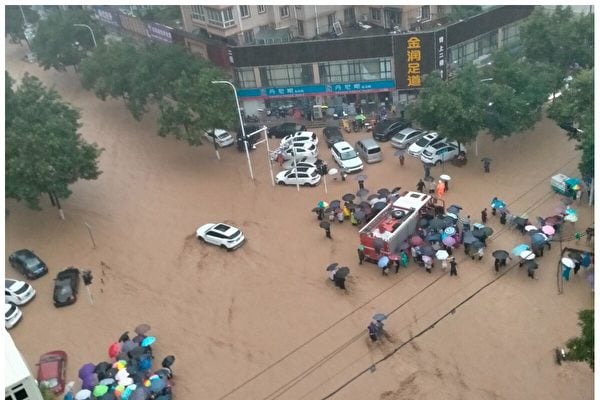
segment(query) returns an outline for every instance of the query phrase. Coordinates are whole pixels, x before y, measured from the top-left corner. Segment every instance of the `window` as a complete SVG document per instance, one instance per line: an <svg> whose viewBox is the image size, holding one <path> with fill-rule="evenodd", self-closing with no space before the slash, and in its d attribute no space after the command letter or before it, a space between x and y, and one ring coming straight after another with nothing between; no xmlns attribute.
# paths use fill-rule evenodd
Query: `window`
<svg viewBox="0 0 600 400"><path fill-rule="evenodd" d="M298 20L297 22L298 30L298 35L300 36L304 36L304 25L302 20Z"/></svg>
<svg viewBox="0 0 600 400"><path fill-rule="evenodd" d="M240 5L239 7L240 15L242 18L246 18L250 16L250 9L248 5Z"/></svg>
<svg viewBox="0 0 600 400"><path fill-rule="evenodd" d="M471 40L467 41L455 46L450 47L448 52L449 60L449 64L458 67L463 65L468 62L471 62L481 56L492 53L498 46L498 31L494 31L479 36Z"/></svg>
<svg viewBox="0 0 600 400"><path fill-rule="evenodd" d="M257 9L259 14L267 13L266 12L266 6L264 5L257 5Z"/></svg>
<svg viewBox="0 0 600 400"><path fill-rule="evenodd" d="M330 31L333 30L333 25L335 21L335 13L334 13L327 15L328 21L328 28Z"/></svg>
<svg viewBox="0 0 600 400"><path fill-rule="evenodd" d="M289 17L289 6L282 6L284 7L279 7L280 16L281 18L285 18Z"/></svg>
<svg viewBox="0 0 600 400"><path fill-rule="evenodd" d="M370 8L371 14L371 19L375 21L381 21L381 9L375 8Z"/></svg>
<svg viewBox="0 0 600 400"><path fill-rule="evenodd" d="M262 25L258 27L259 31L265 31L270 29L270 27L267 23L267 25Z"/></svg>
<svg viewBox="0 0 600 400"><path fill-rule="evenodd" d="M257 86L253 67L248 67L246 68L237 68L235 69L237 79L238 87L247 88L254 88Z"/></svg>
<svg viewBox="0 0 600 400"><path fill-rule="evenodd" d="M253 30L248 30L243 32L244 42L246 44L250 44L254 43L254 34Z"/></svg>
<svg viewBox="0 0 600 400"><path fill-rule="evenodd" d="M391 64L391 58L376 58L374 59L354 60L319 63L319 73L321 82L326 83L369 81L388 79L392 79Z"/></svg>
<svg viewBox="0 0 600 400"><path fill-rule="evenodd" d="M208 22L213 25L224 28L235 25L235 21L233 15L233 9L232 7L222 10L216 10L212 8L207 7L206 10L208 17Z"/></svg>
<svg viewBox="0 0 600 400"><path fill-rule="evenodd" d="M205 15L203 6L197 5L192 5L191 8L192 12L191 13L191 18L196 20L205 21Z"/></svg>
<svg viewBox="0 0 600 400"><path fill-rule="evenodd" d="M281 65L265 67L260 67L260 72L262 84L264 86L288 86L314 83L314 77L312 68L312 64L295 64L291 65Z"/></svg>
<svg viewBox="0 0 600 400"><path fill-rule="evenodd" d="M430 6L428 5L426 6L421 6L421 13L420 17L421 21L425 21L430 20L431 17L430 12Z"/></svg>

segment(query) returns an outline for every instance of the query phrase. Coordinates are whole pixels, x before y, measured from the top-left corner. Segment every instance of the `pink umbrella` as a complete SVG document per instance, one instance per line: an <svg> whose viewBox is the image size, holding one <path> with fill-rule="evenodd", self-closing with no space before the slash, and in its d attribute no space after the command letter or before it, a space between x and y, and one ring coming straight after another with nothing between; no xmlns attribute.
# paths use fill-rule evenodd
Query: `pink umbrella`
<svg viewBox="0 0 600 400"><path fill-rule="evenodd" d="M550 225L546 225L542 227L542 231L546 234L549 235L553 235L555 233L555 229L551 226Z"/></svg>
<svg viewBox="0 0 600 400"><path fill-rule="evenodd" d="M456 244L456 240L455 238L451 236L447 236L442 240L443 244L447 245L448 246L453 246Z"/></svg>
<svg viewBox="0 0 600 400"><path fill-rule="evenodd" d="M409 243L413 246L418 246L424 243L422 238L419 236L415 235L410 238Z"/></svg>

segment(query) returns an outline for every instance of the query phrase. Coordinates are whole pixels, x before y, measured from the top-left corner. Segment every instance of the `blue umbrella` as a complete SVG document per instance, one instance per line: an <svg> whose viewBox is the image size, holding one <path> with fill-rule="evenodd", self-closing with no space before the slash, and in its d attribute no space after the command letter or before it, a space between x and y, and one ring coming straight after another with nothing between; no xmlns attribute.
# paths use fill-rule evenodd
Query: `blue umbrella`
<svg viewBox="0 0 600 400"><path fill-rule="evenodd" d="M581 181L579 179L575 178L569 178L564 181L566 185L572 186L576 185L581 184Z"/></svg>
<svg viewBox="0 0 600 400"><path fill-rule="evenodd" d="M527 250L531 249L530 248L528 245L524 244L520 244L514 248L513 249L511 252L513 255L518 256L524 251Z"/></svg>
<svg viewBox="0 0 600 400"><path fill-rule="evenodd" d="M456 233L456 229L453 227L447 227L444 231L445 234L448 235L454 235Z"/></svg>
<svg viewBox="0 0 600 400"><path fill-rule="evenodd" d="M385 268L389 263L389 257L385 256L382 256L378 261L378 267L381 268Z"/></svg>
<svg viewBox="0 0 600 400"><path fill-rule="evenodd" d="M149 337L144 338L140 344L142 347L146 347L151 345L152 344L156 341L156 338L152 336L147 336Z"/></svg>
<svg viewBox="0 0 600 400"><path fill-rule="evenodd" d="M536 233L531 236L532 245L540 245L546 242L547 241L547 237L544 235L540 233Z"/></svg>
<svg viewBox="0 0 600 400"><path fill-rule="evenodd" d="M376 321L382 321L387 319L387 316L385 314L379 313L377 314L376 314L371 318Z"/></svg>
<svg viewBox="0 0 600 400"><path fill-rule="evenodd" d="M149 357L142 357L144 358L140 359L138 366L138 369L144 371L150 369L152 366L152 359Z"/></svg>
<svg viewBox="0 0 600 400"><path fill-rule="evenodd" d="M567 207L565 211L567 215L577 215L577 214L576 210L572 209L573 208Z"/></svg>
<svg viewBox="0 0 600 400"><path fill-rule="evenodd" d="M506 206L505 202L499 199L495 199L490 203L493 208L500 209L504 208Z"/></svg>
<svg viewBox="0 0 600 400"><path fill-rule="evenodd" d="M158 379L150 379L150 391L156 393L160 392L161 390L165 388L166 384L165 380L160 378L156 378Z"/></svg>
<svg viewBox="0 0 600 400"><path fill-rule="evenodd" d="M432 242L436 242L441 240L440 235L441 234L436 233L434 234L428 235L426 238L427 241Z"/></svg>

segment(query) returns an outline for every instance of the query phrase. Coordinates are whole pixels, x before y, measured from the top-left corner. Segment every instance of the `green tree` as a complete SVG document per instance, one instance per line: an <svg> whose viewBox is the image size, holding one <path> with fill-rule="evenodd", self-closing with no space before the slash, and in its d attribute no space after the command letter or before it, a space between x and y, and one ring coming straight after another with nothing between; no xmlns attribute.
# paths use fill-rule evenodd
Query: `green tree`
<svg viewBox="0 0 600 400"><path fill-rule="evenodd" d="M592 370L594 369L594 310L582 310L578 312L579 324L581 328L581 334L579 337L571 338L567 343L568 352L567 355L567 359L574 361L582 361L587 362Z"/></svg>
<svg viewBox="0 0 600 400"><path fill-rule="evenodd" d="M95 144L86 143L77 132L80 125L78 121L80 117L79 112L63 102L55 90L45 88L36 77L25 75L17 89L7 88L6 106L5 157L5 196L19 201L24 200L32 209L39 209L39 196L48 192L53 200L66 199L71 193L68 186L81 179L96 179L101 173L98 168L98 158L102 150ZM13 83L9 76L6 84Z"/></svg>
<svg viewBox="0 0 600 400"><path fill-rule="evenodd" d="M39 63L45 69L53 68L60 71L64 70L69 66L78 66L88 51L94 49L94 43L90 32L86 28L73 26L76 24L86 24L92 28L98 45L101 45L105 34L104 28L95 21L87 10L72 9L63 11L50 13L47 19L40 21L36 34L31 44L33 50L36 54Z"/></svg>
<svg viewBox="0 0 600 400"><path fill-rule="evenodd" d="M181 20L182 16L181 14L181 10L179 6L153 6L149 8L142 8L136 12L142 20L147 21L155 22L163 24L167 26L173 26L177 20Z"/></svg>
<svg viewBox="0 0 600 400"><path fill-rule="evenodd" d="M25 39L24 30L25 21L28 24L34 24L38 22L39 18L39 14L31 9L30 6L21 6L7 5L5 8L5 31L10 36L13 41L19 41ZM25 16L26 21L23 20L23 13ZM21 7L23 12L21 14Z"/></svg>

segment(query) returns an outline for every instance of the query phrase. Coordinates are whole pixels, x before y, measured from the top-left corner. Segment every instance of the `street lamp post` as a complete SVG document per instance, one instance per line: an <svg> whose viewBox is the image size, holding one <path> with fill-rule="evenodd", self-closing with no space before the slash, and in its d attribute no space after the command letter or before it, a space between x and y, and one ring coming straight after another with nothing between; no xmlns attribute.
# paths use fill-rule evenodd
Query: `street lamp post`
<svg viewBox="0 0 600 400"><path fill-rule="evenodd" d="M244 141L245 150L247 158L248 165L251 179L254 180L253 171L251 161L249 156L249 152L247 139L244 127L243 120L241 113L237 91L235 87L231 82L227 81L211 81L211 83L216 84L225 84L230 86L233 90L236 102L237 110L239 118L242 134Z"/></svg>
<svg viewBox="0 0 600 400"><path fill-rule="evenodd" d="M80 27L84 27L88 29L90 31L95 48L97 48L97 44L94 33L92 29L89 25L83 24L73 24L73 26Z"/></svg>

